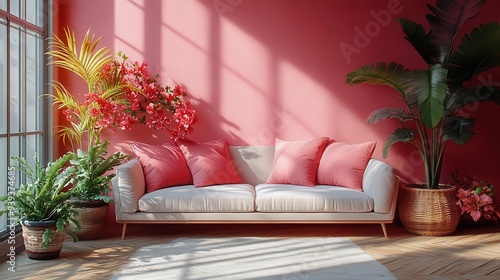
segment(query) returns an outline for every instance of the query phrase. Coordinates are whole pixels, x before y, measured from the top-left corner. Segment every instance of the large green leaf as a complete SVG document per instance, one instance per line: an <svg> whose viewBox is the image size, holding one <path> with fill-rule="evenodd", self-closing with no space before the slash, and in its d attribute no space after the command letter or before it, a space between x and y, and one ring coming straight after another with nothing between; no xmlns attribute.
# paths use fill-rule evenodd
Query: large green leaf
<svg viewBox="0 0 500 280"><path fill-rule="evenodd" d="M462 88L456 91L452 94L448 100L446 107L447 110L456 110L460 109L465 106L472 103L479 103L489 101L496 103L498 105L500 105L500 88L492 86L481 86L471 89L466 89Z"/></svg>
<svg viewBox="0 0 500 280"><path fill-rule="evenodd" d="M401 108L392 108L384 107L386 108L381 108L374 111L370 114L367 120L368 123L372 124L377 122L383 119L396 119L400 121L400 122L404 122L415 119L415 115L409 112L408 112Z"/></svg>
<svg viewBox="0 0 500 280"><path fill-rule="evenodd" d="M400 142L406 143L414 138L414 131L408 128L398 128L388 137L383 147L383 158L385 158L388 156L388 152L391 145L395 143Z"/></svg>
<svg viewBox="0 0 500 280"><path fill-rule="evenodd" d="M432 128L436 126L442 119L444 112L444 101L447 95L448 89L446 82L447 70L439 64L435 64L428 70L423 70L413 71L409 80L408 100L418 99L418 109L420 117L425 126Z"/></svg>
<svg viewBox="0 0 500 280"><path fill-rule="evenodd" d="M450 58L456 37L460 29L465 21L478 15L481 7L487 0L468 0L464 1L444 0L437 0L436 7L427 4L433 14L427 14L426 17L431 27L432 33L431 40L438 46L440 54L439 61L444 64L447 65Z"/></svg>
<svg viewBox="0 0 500 280"><path fill-rule="evenodd" d="M472 30L470 34L465 35L457 49L452 55L450 60L449 77L452 82L462 83L463 81L467 81L477 74L481 73L495 67L500 66L500 24L497 22L491 22L485 25L480 25Z"/></svg>
<svg viewBox="0 0 500 280"><path fill-rule="evenodd" d="M399 18L398 21L402 27L405 34L405 39L411 43L411 44L417 51L426 62L429 65L438 63L439 54L439 50L435 44L430 40L432 32L430 31L427 33L422 25L405 18Z"/></svg>
<svg viewBox="0 0 500 280"><path fill-rule="evenodd" d="M378 63L366 65L356 69L352 73L347 74L346 83L352 85L363 83L374 85L382 85L391 87L399 93L401 97L405 98L406 86L406 81L409 70L404 68L402 65L392 62L388 65L384 62L380 62Z"/></svg>
<svg viewBox="0 0 500 280"><path fill-rule="evenodd" d="M449 140L453 140L457 144L463 144L471 140L475 133L474 133L473 129L476 122L474 118L467 118L454 115L456 116L449 116L444 118L443 125L443 138L445 141Z"/></svg>

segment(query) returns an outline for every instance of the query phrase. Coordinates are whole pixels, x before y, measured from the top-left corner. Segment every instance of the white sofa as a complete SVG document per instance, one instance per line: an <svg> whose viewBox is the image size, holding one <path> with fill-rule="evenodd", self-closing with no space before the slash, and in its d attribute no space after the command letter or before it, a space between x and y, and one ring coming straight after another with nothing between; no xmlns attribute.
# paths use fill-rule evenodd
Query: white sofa
<svg viewBox="0 0 500 280"><path fill-rule="evenodd" d="M144 176L139 160L135 158L117 168L115 177L112 182L116 216L116 222L123 223L122 240L125 236L127 224L166 223L293 223L348 223L381 224L384 236L388 238L385 224L393 222L395 212L399 182L393 171L392 167L376 159L370 160L363 176L363 192L336 186L317 185L313 187L281 184L265 184L273 168L274 146L228 146L230 158L243 184L219 185L197 188L192 185L170 187L147 193Z"/></svg>

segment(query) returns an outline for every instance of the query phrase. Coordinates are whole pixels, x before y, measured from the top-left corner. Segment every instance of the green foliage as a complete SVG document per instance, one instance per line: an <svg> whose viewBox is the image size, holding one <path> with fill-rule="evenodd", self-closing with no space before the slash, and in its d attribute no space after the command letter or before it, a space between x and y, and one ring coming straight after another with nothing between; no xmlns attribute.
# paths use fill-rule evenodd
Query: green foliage
<svg viewBox="0 0 500 280"><path fill-rule="evenodd" d="M0 201L4 201L4 208L0 211L0 215L7 213L13 217L18 217L18 221L22 220L33 221L44 221L55 220L57 225L57 232L63 232L70 221L76 222L74 216L78 213L68 201L72 194L64 190L71 183L71 177L67 170L69 169L64 167L75 156L71 154L67 154L53 162L48 163L45 168L40 163L37 156L34 157L35 163L34 167L30 166L25 158L13 157L12 160L17 163L16 168L26 175L28 182L19 186L19 188L14 191L9 192L7 196L0 197ZM43 235L41 246L46 247L50 242L51 234L49 229ZM79 227L78 221L76 224Z"/></svg>
<svg viewBox="0 0 500 280"><path fill-rule="evenodd" d="M382 62L365 65L347 74L346 83L351 85L364 84L389 86L394 89L406 106L402 108L382 108L374 111L368 118L368 123L374 123L384 119L397 119L404 127L396 129L387 139L383 149L383 157L387 157L390 146L398 142L410 143L418 150L423 160L428 188L438 188L446 141L451 140L458 144L464 144L473 138L475 119L459 114L466 104L490 101L500 105L500 88L494 85L487 84L486 79L477 79L482 83L471 87L471 79L482 73L500 65L500 23L492 22L477 27L463 37L455 50L455 43L462 27L466 21L478 15L479 11L485 0L460 1L456 0L437 0L437 6L428 5L431 13L426 15L430 28L428 33L423 26L408 19L398 19L406 38L427 64L427 69L419 70L410 70L394 62L386 63Z"/></svg>
<svg viewBox="0 0 500 280"><path fill-rule="evenodd" d="M95 145L89 147L87 152L78 149L76 153L70 152L72 156L71 163L72 165L66 171L71 174L71 182L73 185L71 192L74 197L80 200L102 200L105 202L110 202L111 198L107 196L110 191L110 181L116 175L108 172L118 165L129 156L118 152L116 152L109 156L106 156L109 143L107 140L102 144L99 140Z"/></svg>

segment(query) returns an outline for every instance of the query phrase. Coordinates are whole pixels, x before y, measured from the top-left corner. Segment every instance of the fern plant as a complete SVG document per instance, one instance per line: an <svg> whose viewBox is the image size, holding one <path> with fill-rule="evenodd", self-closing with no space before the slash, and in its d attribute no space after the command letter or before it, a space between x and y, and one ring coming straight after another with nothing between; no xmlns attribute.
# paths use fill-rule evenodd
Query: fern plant
<svg viewBox="0 0 500 280"><path fill-rule="evenodd" d="M77 153L69 152L72 157L70 161L71 165L67 170L71 177L70 182L72 185L71 192L74 197L81 201L100 200L108 203L112 200L108 195L111 190L110 185L111 180L116 174L108 172L123 162L122 161L130 156L117 152L107 156L107 150L109 145L108 141L103 142L97 141L94 146L89 146L87 153L78 148Z"/></svg>
<svg viewBox="0 0 500 280"><path fill-rule="evenodd" d="M71 183L71 172L69 168L64 167L74 156L73 154L66 154L53 162L48 163L45 168L41 165L36 154L34 158L35 163L34 167L30 166L25 158L13 157L12 160L17 163L16 168L26 175L28 181L26 184L22 184L15 190L0 198L3 203L4 207L0 212L0 216L8 212L11 217L17 217L17 221L56 221L57 232L63 232L70 221L75 223L79 227L78 221L74 218L77 213L73 206L68 201L72 195L71 191L64 190ZM43 233L41 246L46 248L51 241L51 232L49 228ZM77 237L70 233L75 241Z"/></svg>
<svg viewBox="0 0 500 280"><path fill-rule="evenodd" d="M422 70L411 70L395 62L388 63L381 62L362 66L347 75L346 83L351 85L366 84L388 86L395 90L406 106L402 108L380 108L369 115L367 123L375 123L384 119L396 119L404 126L396 129L387 139L383 149L383 158L387 157L390 146L398 142L410 143L417 149L423 159L427 188L438 189L446 142L451 140L458 144L462 144L471 140L474 134L475 118L465 116L461 114L461 109L468 104L490 101L500 104L500 88L490 84L472 85L471 80L478 75L500 65L500 23L494 22L480 25L464 36L456 48L456 40L464 23L477 15L486 0L437 0L437 6L428 5L431 13L426 15L431 30L426 32L423 26L408 19L397 19L407 39L427 64L429 68Z"/></svg>

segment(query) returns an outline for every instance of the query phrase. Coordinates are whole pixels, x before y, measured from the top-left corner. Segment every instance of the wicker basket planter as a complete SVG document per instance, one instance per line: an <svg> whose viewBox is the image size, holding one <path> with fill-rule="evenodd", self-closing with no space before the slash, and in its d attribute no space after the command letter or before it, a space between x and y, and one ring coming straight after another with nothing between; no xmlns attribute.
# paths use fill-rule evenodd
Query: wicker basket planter
<svg viewBox="0 0 500 280"><path fill-rule="evenodd" d="M79 231L74 224L70 223L68 230L75 234L79 240L94 240L100 238L104 227L107 214L109 208L109 204L99 200L100 201L86 201L72 202L78 212L78 216L74 218L79 221L81 229Z"/></svg>
<svg viewBox="0 0 500 280"><path fill-rule="evenodd" d="M27 251L28 258L38 260L47 260L51 259L58 258L63 246L65 231L58 233L56 230L56 221L22 221L21 224L22 225L24 242L26 253ZM47 228L51 230L52 234L51 243L45 248L41 247L42 237L43 233L45 232Z"/></svg>
<svg viewBox="0 0 500 280"><path fill-rule="evenodd" d="M398 203L399 210L398 212L403 225L408 232L419 235L434 236L442 236L452 234L456 229L460 221L460 210L456 203L456 187L447 185L441 185L439 189L429 189L419 188L418 185L401 185L400 196Z"/></svg>

